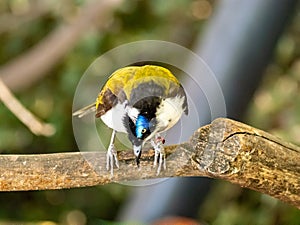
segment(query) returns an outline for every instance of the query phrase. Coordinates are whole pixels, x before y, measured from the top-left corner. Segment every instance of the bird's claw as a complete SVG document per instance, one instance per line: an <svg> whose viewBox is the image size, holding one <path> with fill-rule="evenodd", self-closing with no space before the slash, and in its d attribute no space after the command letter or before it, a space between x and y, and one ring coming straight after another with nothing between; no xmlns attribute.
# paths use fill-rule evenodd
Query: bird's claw
<svg viewBox="0 0 300 225"><path fill-rule="evenodd" d="M163 165L163 169L166 170L166 163L165 154L163 146L161 146L161 148L158 152L155 148L155 153L154 162L153 166L155 167L157 166L157 162L158 160L157 175L159 175L162 167Z"/></svg>
<svg viewBox="0 0 300 225"><path fill-rule="evenodd" d="M157 167L157 174L158 176L160 172L163 165L163 169L166 170L166 166L165 153L163 145L165 143L165 139L159 136L159 137L156 138L154 142L153 140L151 143L155 151L153 167ZM157 165L157 161L158 163L158 168Z"/></svg>
<svg viewBox="0 0 300 225"><path fill-rule="evenodd" d="M119 168L119 162L117 156L117 152L116 152L113 144L111 144L108 149L106 156L107 157L106 164L106 169L111 171L111 176L113 176L114 161L117 168Z"/></svg>

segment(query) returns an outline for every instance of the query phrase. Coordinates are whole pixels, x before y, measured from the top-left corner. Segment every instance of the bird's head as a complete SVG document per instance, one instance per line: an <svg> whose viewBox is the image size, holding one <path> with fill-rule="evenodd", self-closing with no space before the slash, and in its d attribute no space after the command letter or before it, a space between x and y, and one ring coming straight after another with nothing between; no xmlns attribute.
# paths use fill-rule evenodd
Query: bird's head
<svg viewBox="0 0 300 225"><path fill-rule="evenodd" d="M155 135L156 131L155 126L156 128L156 119L153 117L149 117L149 116L148 112L143 112L141 113L137 111L137 116L131 117L127 117L130 130L128 134L129 139L133 145L133 150L136 157L137 164L139 164L139 160L141 156L142 148L144 143Z"/></svg>

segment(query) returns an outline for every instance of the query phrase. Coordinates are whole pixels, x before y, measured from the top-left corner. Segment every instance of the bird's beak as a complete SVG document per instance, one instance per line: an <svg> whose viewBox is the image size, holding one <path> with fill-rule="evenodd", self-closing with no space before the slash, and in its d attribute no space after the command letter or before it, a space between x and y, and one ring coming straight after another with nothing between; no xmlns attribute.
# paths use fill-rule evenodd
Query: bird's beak
<svg viewBox="0 0 300 225"><path fill-rule="evenodd" d="M139 146L134 145L133 147L134 155L136 156L136 160L137 166L139 166L141 154L142 150L141 152L142 148L142 145L137 145Z"/></svg>

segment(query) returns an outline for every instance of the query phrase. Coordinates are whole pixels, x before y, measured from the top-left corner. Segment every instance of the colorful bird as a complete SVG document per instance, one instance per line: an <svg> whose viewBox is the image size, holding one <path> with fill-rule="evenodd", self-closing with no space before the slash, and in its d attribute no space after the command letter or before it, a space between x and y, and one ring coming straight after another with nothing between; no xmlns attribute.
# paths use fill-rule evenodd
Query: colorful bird
<svg viewBox="0 0 300 225"><path fill-rule="evenodd" d="M73 113L73 116L81 117L91 112L96 112L96 118L100 117L105 124L113 130L107 153L107 170L110 169L112 176L114 164L119 167L116 150L115 151L114 142L116 132L121 132L126 133L133 146L133 151L136 158L136 162L139 167L143 144L150 139L151 143L155 150L155 160L154 165L156 165L156 160L159 159L159 167L158 174L165 157L160 144L164 143L159 134L169 129L177 123L181 117L183 113L188 114L188 109L186 93L181 85L174 75L167 69L161 66L149 65L144 66L131 66L122 68L114 72L109 78L103 87L94 103L79 110ZM158 158L158 155L162 156Z"/></svg>

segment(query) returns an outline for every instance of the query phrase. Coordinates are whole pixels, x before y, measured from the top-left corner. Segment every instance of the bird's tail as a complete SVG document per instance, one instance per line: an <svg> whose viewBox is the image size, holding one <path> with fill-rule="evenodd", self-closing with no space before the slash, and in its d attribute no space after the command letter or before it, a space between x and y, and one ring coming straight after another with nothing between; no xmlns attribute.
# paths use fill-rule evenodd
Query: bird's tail
<svg viewBox="0 0 300 225"><path fill-rule="evenodd" d="M88 114L96 111L96 104L94 103L92 104L87 106L74 112L72 115L76 117L80 118Z"/></svg>

